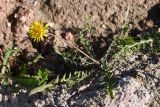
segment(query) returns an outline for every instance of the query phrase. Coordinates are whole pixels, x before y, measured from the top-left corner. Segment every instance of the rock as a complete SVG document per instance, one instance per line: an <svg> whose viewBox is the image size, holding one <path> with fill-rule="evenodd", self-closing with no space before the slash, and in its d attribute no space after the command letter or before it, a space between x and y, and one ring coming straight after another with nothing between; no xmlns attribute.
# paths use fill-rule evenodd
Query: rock
<svg viewBox="0 0 160 107"><path fill-rule="evenodd" d="M151 96L148 90L143 86L141 82L138 81L132 77L128 77L130 76L126 77L125 77L120 80L119 81L117 90L115 90L115 97L111 103L108 101L110 101L107 96L105 100L104 101L105 107L148 107L151 102Z"/></svg>
<svg viewBox="0 0 160 107"><path fill-rule="evenodd" d="M37 100L36 102L35 100L35 106L40 107L44 107L45 105L45 101L41 100Z"/></svg>
<svg viewBox="0 0 160 107"><path fill-rule="evenodd" d="M2 98L2 94L0 94L0 101L1 103L3 99Z"/></svg>
<svg viewBox="0 0 160 107"><path fill-rule="evenodd" d="M142 57L142 61L145 62L149 59L148 58L147 55L143 55Z"/></svg>

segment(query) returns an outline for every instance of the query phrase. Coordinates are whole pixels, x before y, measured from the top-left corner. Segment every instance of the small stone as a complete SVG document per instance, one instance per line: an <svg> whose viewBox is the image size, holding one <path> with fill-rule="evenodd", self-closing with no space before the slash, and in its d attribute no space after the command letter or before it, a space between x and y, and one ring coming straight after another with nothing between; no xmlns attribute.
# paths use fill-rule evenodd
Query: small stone
<svg viewBox="0 0 160 107"><path fill-rule="evenodd" d="M102 28L106 28L106 25L104 24L103 23Z"/></svg>
<svg viewBox="0 0 160 107"><path fill-rule="evenodd" d="M152 20L150 20L146 22L147 26L152 27L154 24Z"/></svg>
<svg viewBox="0 0 160 107"><path fill-rule="evenodd" d="M2 94L0 94L0 102L2 102Z"/></svg>
<svg viewBox="0 0 160 107"><path fill-rule="evenodd" d="M135 62L135 61L137 57L135 54L134 56L130 57L129 61L134 62Z"/></svg>
<svg viewBox="0 0 160 107"><path fill-rule="evenodd" d="M35 106L39 107L43 107L45 105L45 101L41 100L37 100L35 103Z"/></svg>
<svg viewBox="0 0 160 107"><path fill-rule="evenodd" d="M147 55L143 55L142 57L142 61L145 62L147 62L148 58L147 59Z"/></svg>
<svg viewBox="0 0 160 107"><path fill-rule="evenodd" d="M8 96L6 94L4 97L4 101L7 101L8 100Z"/></svg>
<svg viewBox="0 0 160 107"><path fill-rule="evenodd" d="M37 6L38 4L38 2L36 0L34 3L34 6Z"/></svg>
<svg viewBox="0 0 160 107"><path fill-rule="evenodd" d="M53 28L54 27L54 23L50 22L48 22L48 25Z"/></svg>
<svg viewBox="0 0 160 107"><path fill-rule="evenodd" d="M160 69L157 69L155 73L156 76L159 77L160 77Z"/></svg>
<svg viewBox="0 0 160 107"><path fill-rule="evenodd" d="M19 90L19 92L26 93L28 91L26 89L23 89Z"/></svg>
<svg viewBox="0 0 160 107"><path fill-rule="evenodd" d="M145 75L141 72L137 72L137 75L143 78L144 79L145 79Z"/></svg>
<svg viewBox="0 0 160 107"><path fill-rule="evenodd" d="M9 21L7 24L7 27L11 27L11 23Z"/></svg>
<svg viewBox="0 0 160 107"><path fill-rule="evenodd" d="M25 23L27 19L27 17L26 16L22 16L20 19L22 23Z"/></svg>
<svg viewBox="0 0 160 107"><path fill-rule="evenodd" d="M144 72L149 72L150 70L151 69L147 66L147 68L146 66L144 70L146 71Z"/></svg>
<svg viewBox="0 0 160 107"><path fill-rule="evenodd" d="M20 84L15 84L16 89L17 88L20 87Z"/></svg>
<svg viewBox="0 0 160 107"><path fill-rule="evenodd" d="M12 94L12 99L15 99L17 94L15 93Z"/></svg>
<svg viewBox="0 0 160 107"><path fill-rule="evenodd" d="M19 16L16 14L15 13L14 18L17 18Z"/></svg>
<svg viewBox="0 0 160 107"><path fill-rule="evenodd" d="M160 28L159 27L158 32L160 32Z"/></svg>

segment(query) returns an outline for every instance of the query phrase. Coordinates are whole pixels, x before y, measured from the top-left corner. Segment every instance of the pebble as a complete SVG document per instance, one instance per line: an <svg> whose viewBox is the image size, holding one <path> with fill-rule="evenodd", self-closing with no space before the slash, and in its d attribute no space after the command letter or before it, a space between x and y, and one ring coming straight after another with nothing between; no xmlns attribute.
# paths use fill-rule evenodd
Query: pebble
<svg viewBox="0 0 160 107"><path fill-rule="evenodd" d="M53 28L54 27L54 23L52 22L48 22L48 25Z"/></svg>
<svg viewBox="0 0 160 107"><path fill-rule="evenodd" d="M11 27L11 23L9 21L7 24L7 27Z"/></svg>
<svg viewBox="0 0 160 107"><path fill-rule="evenodd" d="M27 17L26 16L22 16L21 18L20 16L20 20L23 24L24 23L27 21Z"/></svg>
<svg viewBox="0 0 160 107"><path fill-rule="evenodd" d="M137 57L138 56L133 55L135 56L130 57L130 59L128 59L132 62L136 62L135 61Z"/></svg>
<svg viewBox="0 0 160 107"><path fill-rule="evenodd" d="M38 2L36 0L34 3L34 6L37 6L38 4Z"/></svg>
<svg viewBox="0 0 160 107"><path fill-rule="evenodd" d="M2 94L0 94L0 102L2 102Z"/></svg>
<svg viewBox="0 0 160 107"><path fill-rule="evenodd" d="M143 78L144 79L147 77L141 72L137 72L137 75Z"/></svg>
<svg viewBox="0 0 160 107"><path fill-rule="evenodd" d="M144 71L147 72L151 71L149 70L151 69L147 66L148 67L145 67Z"/></svg>
<svg viewBox="0 0 160 107"><path fill-rule="evenodd" d="M4 97L4 101L7 101L8 100L8 96L6 94Z"/></svg>
<svg viewBox="0 0 160 107"><path fill-rule="evenodd" d="M38 99L35 103L36 106L39 107L44 107L45 103L45 101L39 100Z"/></svg>
<svg viewBox="0 0 160 107"><path fill-rule="evenodd" d="M147 55L143 55L142 57L142 61L145 62L147 62L148 58L147 59Z"/></svg>
<svg viewBox="0 0 160 107"><path fill-rule="evenodd" d="M15 99L17 94L15 93L12 94L12 99Z"/></svg>

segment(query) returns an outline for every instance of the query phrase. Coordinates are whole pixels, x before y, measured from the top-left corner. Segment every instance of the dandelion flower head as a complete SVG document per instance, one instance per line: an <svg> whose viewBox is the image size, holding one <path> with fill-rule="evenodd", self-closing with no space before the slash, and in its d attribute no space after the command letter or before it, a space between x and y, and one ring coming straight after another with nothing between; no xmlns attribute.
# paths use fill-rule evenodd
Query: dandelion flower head
<svg viewBox="0 0 160 107"><path fill-rule="evenodd" d="M44 24L39 21L36 21L32 23L29 29L29 32L28 33L31 38L31 40L32 38L34 42L40 42L42 40L43 41L45 36L46 38L47 36L48 31L47 27L48 29L48 24Z"/></svg>

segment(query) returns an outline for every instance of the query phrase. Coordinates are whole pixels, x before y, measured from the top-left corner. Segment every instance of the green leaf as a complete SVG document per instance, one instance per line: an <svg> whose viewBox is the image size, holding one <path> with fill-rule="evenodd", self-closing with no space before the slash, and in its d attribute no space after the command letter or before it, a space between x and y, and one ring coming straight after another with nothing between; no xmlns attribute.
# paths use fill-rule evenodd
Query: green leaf
<svg viewBox="0 0 160 107"><path fill-rule="evenodd" d="M5 52L3 64L5 66L9 63L9 59L12 53L12 50L9 48L7 48L6 52Z"/></svg>
<svg viewBox="0 0 160 107"><path fill-rule="evenodd" d="M32 95L38 92L42 92L46 90L48 88L50 88L54 86L54 85L50 83L51 84L46 84L35 88L30 91L29 95Z"/></svg>
<svg viewBox="0 0 160 107"><path fill-rule="evenodd" d="M43 59L43 56L40 54L38 54L33 60L28 62L28 65L30 65L37 62L41 59Z"/></svg>
<svg viewBox="0 0 160 107"><path fill-rule="evenodd" d="M65 82L66 80L66 74L64 74L63 77L60 82Z"/></svg>
<svg viewBox="0 0 160 107"><path fill-rule="evenodd" d="M113 91L113 87L110 85L109 84L108 90L107 90L109 94L111 100L112 99L114 98Z"/></svg>
<svg viewBox="0 0 160 107"><path fill-rule="evenodd" d="M46 69L43 70L39 69L37 73L34 77L38 82L39 85L41 85L45 83L46 81L47 83L48 77L48 70Z"/></svg>
<svg viewBox="0 0 160 107"><path fill-rule="evenodd" d="M26 65L25 64L19 67L19 69L20 72L18 73L23 74L27 74L27 72L28 70Z"/></svg>
<svg viewBox="0 0 160 107"><path fill-rule="evenodd" d="M35 78L29 78L19 77L15 77L14 80L19 83L30 86L35 86L39 83L38 82Z"/></svg>
<svg viewBox="0 0 160 107"><path fill-rule="evenodd" d="M5 85L9 85L9 82L7 78L4 78L2 81L2 85L7 86Z"/></svg>
<svg viewBox="0 0 160 107"><path fill-rule="evenodd" d="M59 74L56 78L55 82L54 83L56 84L60 81L59 76Z"/></svg>

